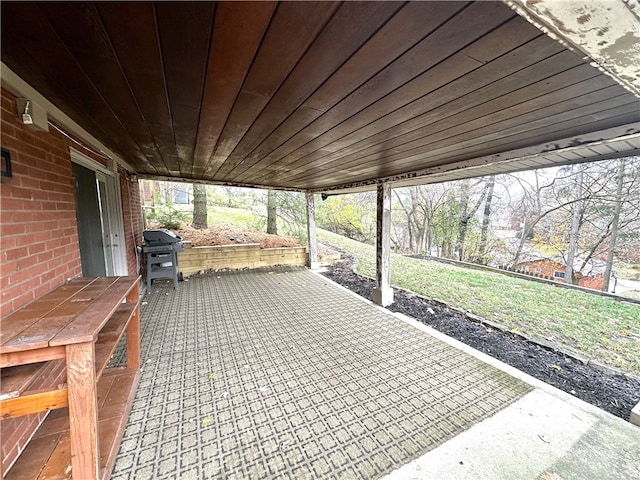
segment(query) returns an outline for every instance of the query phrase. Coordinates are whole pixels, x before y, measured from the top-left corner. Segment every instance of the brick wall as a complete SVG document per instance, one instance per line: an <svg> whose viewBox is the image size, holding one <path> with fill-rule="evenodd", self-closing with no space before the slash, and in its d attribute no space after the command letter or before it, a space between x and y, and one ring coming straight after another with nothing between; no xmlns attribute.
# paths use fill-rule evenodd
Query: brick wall
<svg viewBox="0 0 640 480"><path fill-rule="evenodd" d="M2 253L0 261L0 317L4 316L63 283L66 279L80 274L81 270L75 214L74 192L69 151L69 141L57 131L41 132L29 129L18 123L13 96L2 89L2 116L1 145L10 152L13 174L12 178L3 178L0 190L0 249Z"/></svg>
<svg viewBox="0 0 640 480"><path fill-rule="evenodd" d="M127 254L128 275L137 275L142 261L136 251L136 246L141 246L143 242L143 221L142 214L140 190L138 182L133 182L127 181L124 171L120 171L120 186L121 190L124 230L127 246L126 250Z"/></svg>
<svg viewBox="0 0 640 480"><path fill-rule="evenodd" d="M0 136L2 147L10 152L13 177L3 178L0 191L0 319L65 282L68 278L81 275L81 268L76 219L74 188L71 165L70 146L78 150L104 165L104 160L80 146L52 127L46 132L29 129L17 121L14 96L2 88L1 97L1 131ZM140 245L142 234L138 184L127 181L122 170L120 176L128 268L131 275L137 274L137 262L133 237ZM0 433L2 440L2 459L0 471L5 471L12 463L44 415L31 415L0 422ZM60 362L52 362L42 380L50 386L64 382L64 374Z"/></svg>
<svg viewBox="0 0 640 480"><path fill-rule="evenodd" d="M599 274L592 276L587 276L583 277L578 280L578 285L580 286L597 290L601 290L604 284L604 274Z"/></svg>

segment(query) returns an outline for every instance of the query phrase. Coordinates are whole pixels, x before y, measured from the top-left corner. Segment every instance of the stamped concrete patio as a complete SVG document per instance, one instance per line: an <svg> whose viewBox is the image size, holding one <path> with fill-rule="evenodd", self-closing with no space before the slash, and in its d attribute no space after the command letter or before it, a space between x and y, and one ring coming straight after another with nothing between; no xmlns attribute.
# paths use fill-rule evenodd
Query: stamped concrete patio
<svg viewBox="0 0 640 480"><path fill-rule="evenodd" d="M116 479L204 478L253 479L396 478L541 478L548 473L564 478L640 478L640 429L539 382L415 322L381 309L314 273L300 267L197 275L174 290L169 282L156 282L142 301L142 377L112 477Z"/></svg>

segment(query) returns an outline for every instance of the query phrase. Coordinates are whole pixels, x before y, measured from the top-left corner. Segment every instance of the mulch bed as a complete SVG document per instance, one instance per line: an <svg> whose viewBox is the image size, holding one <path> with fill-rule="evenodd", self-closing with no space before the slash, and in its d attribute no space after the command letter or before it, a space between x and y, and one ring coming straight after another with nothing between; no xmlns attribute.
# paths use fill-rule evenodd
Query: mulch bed
<svg viewBox="0 0 640 480"><path fill-rule="evenodd" d="M531 342L511 333L500 331L479 323L428 300L404 291L394 290L394 303L387 308L392 311L406 314L431 327L557 388L628 421L632 409L640 400L640 380L622 375L606 373L563 354ZM324 275L356 293L370 300L376 282L369 278L361 276L353 272L353 259L348 256L346 260L333 264Z"/></svg>
<svg viewBox="0 0 640 480"><path fill-rule="evenodd" d="M212 225L205 229L196 229L187 224L183 224L181 229L173 231L184 239L192 242L192 246L213 246L243 244L260 244L260 248L270 248L293 247L303 246L299 241L293 238L283 236L266 234L266 233L251 229L230 225Z"/></svg>

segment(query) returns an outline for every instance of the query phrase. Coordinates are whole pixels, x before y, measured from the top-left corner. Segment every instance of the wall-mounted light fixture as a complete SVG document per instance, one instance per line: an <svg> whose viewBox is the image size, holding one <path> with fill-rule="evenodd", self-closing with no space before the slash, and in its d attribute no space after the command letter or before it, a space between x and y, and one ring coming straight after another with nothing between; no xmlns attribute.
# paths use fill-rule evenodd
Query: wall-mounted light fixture
<svg viewBox="0 0 640 480"><path fill-rule="evenodd" d="M136 173L135 172L131 172L125 171L125 174L127 181L134 183L136 183L138 182L138 178Z"/></svg>
<svg viewBox="0 0 640 480"><path fill-rule="evenodd" d="M37 130L48 131L48 119L46 110L41 106L26 98L16 98L16 104L18 117L18 121L23 124L28 126L33 129Z"/></svg>
<svg viewBox="0 0 640 480"><path fill-rule="evenodd" d="M26 99L26 102L23 108L23 111L21 115L20 113L21 121L23 124L28 125L33 124L33 119L30 112L30 101Z"/></svg>
<svg viewBox="0 0 640 480"><path fill-rule="evenodd" d="M9 150L1 149L1 177L12 177L12 173L10 153Z"/></svg>

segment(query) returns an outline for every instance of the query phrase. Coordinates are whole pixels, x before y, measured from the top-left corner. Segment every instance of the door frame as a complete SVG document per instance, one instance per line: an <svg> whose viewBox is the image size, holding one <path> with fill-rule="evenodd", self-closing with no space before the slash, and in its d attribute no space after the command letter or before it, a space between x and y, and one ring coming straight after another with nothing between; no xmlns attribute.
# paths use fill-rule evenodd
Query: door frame
<svg viewBox="0 0 640 480"><path fill-rule="evenodd" d="M117 163L110 159L108 168L70 146L70 151L71 161L95 172L96 172L96 181L98 181L98 177L105 182L106 188L106 205L100 207L106 215L103 219L109 222L109 230L111 233L110 241L113 246L110 250L103 246L103 253L105 256L105 269L109 264L105 255L111 254L113 272L107 272L107 275L128 275L128 269L126 251L126 240L124 232L124 228L121 195L119 177L117 170Z"/></svg>

